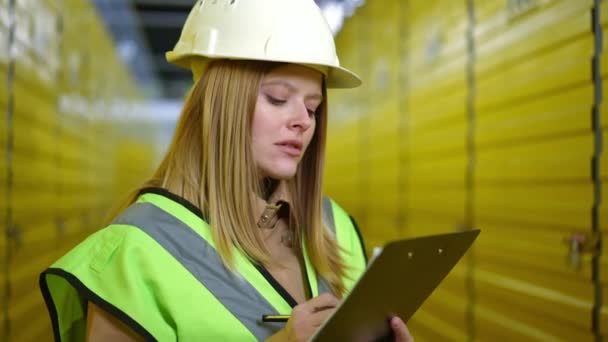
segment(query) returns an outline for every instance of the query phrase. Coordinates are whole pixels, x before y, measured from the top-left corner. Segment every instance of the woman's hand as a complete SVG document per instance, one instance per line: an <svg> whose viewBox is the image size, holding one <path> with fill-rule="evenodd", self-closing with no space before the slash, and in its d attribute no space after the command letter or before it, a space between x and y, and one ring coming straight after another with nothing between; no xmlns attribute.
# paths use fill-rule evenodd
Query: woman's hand
<svg viewBox="0 0 608 342"><path fill-rule="evenodd" d="M327 319L335 310L335 307L339 304L339 300L329 293L325 293L293 308L293 312L285 327L267 340L268 342L275 341L307 341L313 336L316 331ZM415 342L409 331L406 325L398 316L390 318L389 323L395 337L395 342Z"/></svg>
<svg viewBox="0 0 608 342"><path fill-rule="evenodd" d="M395 338L395 342L414 342L414 340L405 324L400 318L395 316L391 318L390 323L391 328L393 331Z"/></svg>
<svg viewBox="0 0 608 342"><path fill-rule="evenodd" d="M339 303L339 299L328 293L324 293L316 297L293 308L290 319L287 322L285 328L281 329L278 333L272 336L268 341L308 341L316 331L327 319L335 310L335 308Z"/></svg>

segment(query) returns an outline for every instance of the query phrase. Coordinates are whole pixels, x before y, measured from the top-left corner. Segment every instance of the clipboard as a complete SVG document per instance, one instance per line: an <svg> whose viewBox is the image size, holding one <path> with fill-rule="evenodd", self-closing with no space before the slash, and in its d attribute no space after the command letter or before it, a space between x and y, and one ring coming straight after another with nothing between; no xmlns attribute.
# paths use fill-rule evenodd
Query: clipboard
<svg viewBox="0 0 608 342"><path fill-rule="evenodd" d="M337 308L333 315L321 326L312 338L315 342L336 341L379 341L393 335L387 320L394 315L399 316L406 323L447 275L470 247L479 234L480 230L468 230L470 231L421 237L396 241L388 243L369 265L350 293Z"/></svg>

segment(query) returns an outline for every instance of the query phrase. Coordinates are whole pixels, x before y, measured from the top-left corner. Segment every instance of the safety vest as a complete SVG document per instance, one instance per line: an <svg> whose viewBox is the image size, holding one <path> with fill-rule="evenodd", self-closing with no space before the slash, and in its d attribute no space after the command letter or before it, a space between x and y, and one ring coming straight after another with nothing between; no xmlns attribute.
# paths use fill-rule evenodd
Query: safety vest
<svg viewBox="0 0 608 342"><path fill-rule="evenodd" d="M261 322L262 314L289 314L297 303L291 297L264 268L252 262L239 251L234 251L235 271L227 270L215 248L210 228L197 208L187 201L163 189L148 189L109 226L93 234L57 261L40 275L40 285L51 319L56 341L81 341L85 340L87 303L90 301L119 319L147 340L170 341L226 341L265 340L283 327L284 323ZM362 241L356 228L347 213L331 200L323 198L323 219L333 232L342 252L342 257L347 267L347 275L344 280L347 289L351 288L365 268L366 260ZM302 249L309 292L313 297L330 290L326 282L318 276L311 264L304 244Z"/></svg>

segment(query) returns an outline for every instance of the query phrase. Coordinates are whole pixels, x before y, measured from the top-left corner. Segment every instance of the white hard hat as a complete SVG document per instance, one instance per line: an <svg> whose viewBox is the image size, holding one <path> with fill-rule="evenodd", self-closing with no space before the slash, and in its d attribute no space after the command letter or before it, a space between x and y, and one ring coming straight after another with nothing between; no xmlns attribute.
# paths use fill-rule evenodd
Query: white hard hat
<svg viewBox="0 0 608 342"><path fill-rule="evenodd" d="M173 50L166 53L167 60L179 66L192 69L196 77L200 76L201 71L209 60L223 58L232 59L274 61L300 64L319 70L325 75L327 88L352 88L361 85L361 79L354 73L340 66L332 33L320 10L313 0L199 0L192 9L183 27L180 38Z"/></svg>

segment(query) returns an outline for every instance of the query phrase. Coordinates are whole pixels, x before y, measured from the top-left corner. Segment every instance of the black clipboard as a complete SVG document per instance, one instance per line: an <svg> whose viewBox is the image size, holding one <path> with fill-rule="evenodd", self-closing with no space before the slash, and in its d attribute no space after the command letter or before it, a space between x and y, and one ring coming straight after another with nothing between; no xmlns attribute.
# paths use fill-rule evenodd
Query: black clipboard
<svg viewBox="0 0 608 342"><path fill-rule="evenodd" d="M396 241L388 243L369 265L348 296L343 300L334 313L319 329L311 339L316 342L335 341L373 341L382 340L393 334L388 323L389 316L396 315L407 322L467 251L479 234L479 229L461 232L421 237Z"/></svg>

